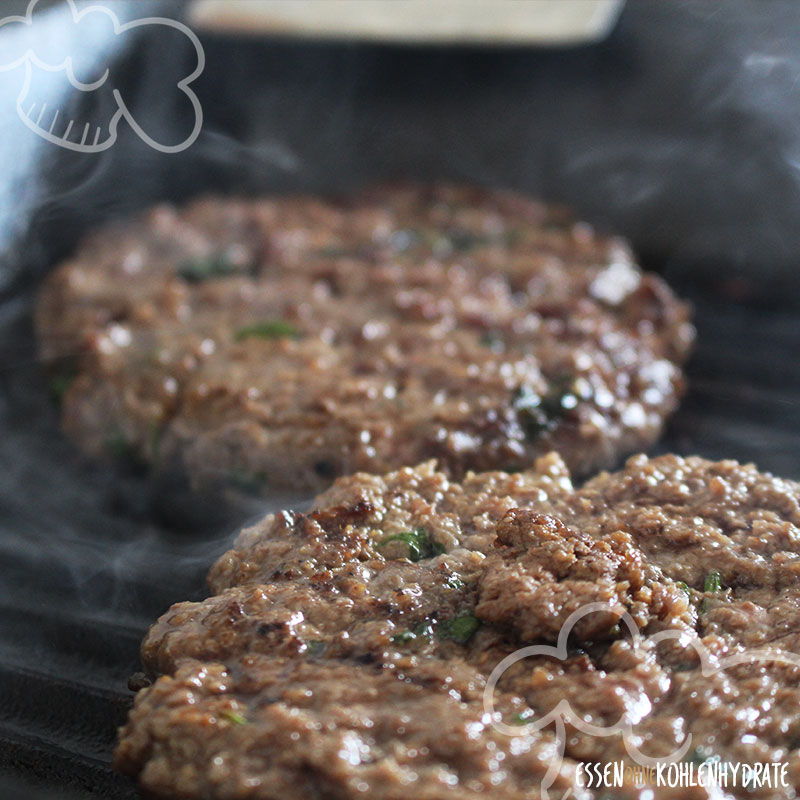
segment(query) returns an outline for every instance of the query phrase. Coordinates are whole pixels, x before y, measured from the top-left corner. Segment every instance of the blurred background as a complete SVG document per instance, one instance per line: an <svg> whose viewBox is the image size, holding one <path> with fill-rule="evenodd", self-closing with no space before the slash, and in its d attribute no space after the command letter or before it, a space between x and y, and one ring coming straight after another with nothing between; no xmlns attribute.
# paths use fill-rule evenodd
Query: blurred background
<svg viewBox="0 0 800 800"><path fill-rule="evenodd" d="M579 217L630 238L645 268L661 271L695 305L699 344L689 368L690 391L658 449L745 460L788 477L800 478L800 20L795 0L634 0L610 2L593 34L534 43L382 41L267 32L250 17L224 29L182 0L97 0L125 29L116 31L109 15L78 15L89 4L39 1L28 18L28 1L3 0L0 30L0 797L133 798L135 789L109 770L115 730L131 701L124 683L138 665L138 644L148 624L172 602L203 595L202 575L251 509L222 514L152 486L147 477L86 463L62 437L33 338L29 312L40 279L93 225L162 200L179 201L200 193L346 192L362 184L387 179L448 179L517 188L572 207ZM193 140L197 109L178 83L198 69L198 47L178 27L127 24L149 15L186 23L199 38L204 68L191 84L202 111L202 126ZM52 142L44 134L58 135L75 145L109 142L93 152ZM508 0L541 15L544 0ZM73 77L53 67L72 57Z"/></svg>
<svg viewBox="0 0 800 800"><path fill-rule="evenodd" d="M623 5L609 35L599 41L550 46L414 45L304 39L197 29L205 54L205 69L193 84L204 112L202 130L190 149L177 154L154 151L123 123L116 144L99 155L54 148L18 123L15 106L25 67L0 74L0 230L18 236L30 231L23 252L7 253L4 284L21 272L40 271L65 252L86 225L164 197L179 199L200 191L344 190L359 183L391 177L447 178L513 186L572 206L581 217L631 237L639 253L678 281L786 299L800 253L800 120L800 17L792 1L636 0ZM39 1L29 33L44 54L73 54L92 74L91 61L110 68L110 78L143 128L163 141L180 142L191 127L191 108L175 84L191 70L196 55L188 39L163 26L144 26L118 37L107 25L73 24L66 3ZM73 107L76 119L107 120L112 100L107 91L77 92L58 74L34 70L51 102ZM192 3L112 0L104 4L122 20L154 15L185 19ZM7 55L20 32L0 26L0 49ZM24 13L28 2L5 0L3 13ZM532 15L542 0L529 0Z"/></svg>

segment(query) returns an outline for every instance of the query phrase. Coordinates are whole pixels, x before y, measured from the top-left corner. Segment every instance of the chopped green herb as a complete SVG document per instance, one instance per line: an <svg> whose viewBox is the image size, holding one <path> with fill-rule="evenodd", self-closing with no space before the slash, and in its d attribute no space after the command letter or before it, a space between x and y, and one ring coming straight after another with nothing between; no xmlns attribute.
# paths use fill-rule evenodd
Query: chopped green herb
<svg viewBox="0 0 800 800"><path fill-rule="evenodd" d="M587 382L578 380L571 376L566 376L552 381L546 394L541 396L525 385L518 387L512 397L512 407L517 413L517 417L528 439L535 439L542 433L553 429L558 421L578 405L580 399L588 399L591 395L591 388Z"/></svg>
<svg viewBox="0 0 800 800"><path fill-rule="evenodd" d="M591 398L592 394L591 384L583 378L577 378L572 375L563 375L551 380L549 389L542 401L543 408L552 416L563 415L577 406L579 400L586 400Z"/></svg>
<svg viewBox="0 0 800 800"><path fill-rule="evenodd" d="M452 589L459 590L465 587L465 582L455 575L450 575L445 582L445 585Z"/></svg>
<svg viewBox="0 0 800 800"><path fill-rule="evenodd" d="M50 382L49 389L51 397L57 402L61 402L72 384L76 376L73 372L64 371L53 376Z"/></svg>
<svg viewBox="0 0 800 800"><path fill-rule="evenodd" d="M785 740L789 750L795 750L800 748L800 733L795 731L789 733Z"/></svg>
<svg viewBox="0 0 800 800"><path fill-rule="evenodd" d="M453 230L448 233L447 238L452 249L457 252L465 252L492 241L485 234L481 234L466 230Z"/></svg>
<svg viewBox="0 0 800 800"><path fill-rule="evenodd" d="M109 434L106 440L106 447L109 452L115 459L124 460L131 459L135 453L133 444L122 431L117 430Z"/></svg>
<svg viewBox="0 0 800 800"><path fill-rule="evenodd" d="M475 616L468 612L463 612L446 623L443 630L442 637L451 639L460 644L464 644L469 641L482 624Z"/></svg>
<svg viewBox="0 0 800 800"><path fill-rule="evenodd" d="M248 720L241 714L235 711L229 710L225 710L220 713L220 717L234 724L240 725L247 724Z"/></svg>
<svg viewBox="0 0 800 800"><path fill-rule="evenodd" d="M430 619L425 619L419 623L414 627L413 632L416 636L429 639L433 636L434 628L434 622Z"/></svg>
<svg viewBox="0 0 800 800"><path fill-rule="evenodd" d="M516 389L512 397L512 407L528 439L534 439L553 425L541 405L543 399L531 389L523 385Z"/></svg>
<svg viewBox="0 0 800 800"><path fill-rule="evenodd" d="M264 487L267 482L267 474L262 471L250 472L243 470L232 470L228 476L229 483L238 490L246 494L259 494L263 491Z"/></svg>
<svg viewBox="0 0 800 800"><path fill-rule="evenodd" d="M494 331L488 331L480 336L480 344L492 350L496 351L501 349L504 343L500 334Z"/></svg>
<svg viewBox="0 0 800 800"><path fill-rule="evenodd" d="M691 591L686 582L682 581L678 581L677 584L680 589L689 597L691 596Z"/></svg>
<svg viewBox="0 0 800 800"><path fill-rule="evenodd" d="M234 337L236 341L240 341L250 338L258 338L267 340L283 338L290 338L295 339L299 338L299 334L296 328L288 322L281 320L265 320L243 326L236 331Z"/></svg>
<svg viewBox="0 0 800 800"><path fill-rule="evenodd" d="M518 411L526 411L530 409L538 409L541 403L541 397L537 394L529 387L525 385L520 385L514 392L512 398L512 407Z"/></svg>
<svg viewBox="0 0 800 800"><path fill-rule="evenodd" d="M432 541L423 527L419 527L411 531L406 531L386 537L378 545L378 549L382 550L393 542L401 542L407 546L404 550L404 556L414 563L424 559L431 558L444 552L444 548L436 542Z"/></svg>
<svg viewBox="0 0 800 800"><path fill-rule="evenodd" d="M720 573L716 570L712 570L705 578L704 589L705 592L714 593L722 591L723 586L722 585Z"/></svg>
<svg viewBox="0 0 800 800"><path fill-rule="evenodd" d="M466 252L480 247L491 246L507 246L516 238L512 232L488 233L477 232L464 229L450 230L446 235L448 241L451 249L456 252Z"/></svg>
<svg viewBox="0 0 800 800"><path fill-rule="evenodd" d="M221 254L216 256L202 257L185 261L177 269L178 276L190 283L199 283L210 279L226 277L235 272L235 266Z"/></svg>
<svg viewBox="0 0 800 800"><path fill-rule="evenodd" d="M357 255L357 250L340 246L326 246L313 251L313 254L325 258L334 258L352 256Z"/></svg>
<svg viewBox="0 0 800 800"><path fill-rule="evenodd" d="M699 746L690 751L685 758L685 760L698 765L705 762L713 755L713 751L709 747Z"/></svg>
<svg viewBox="0 0 800 800"><path fill-rule="evenodd" d="M713 570L707 574L704 583L704 592L714 594L723 591L723 587L720 574L718 570ZM713 605L713 601L708 598L704 598L700 606L699 613L704 614L710 610Z"/></svg>
<svg viewBox="0 0 800 800"><path fill-rule="evenodd" d="M525 709L525 710L514 715L512 719L513 724L523 725L527 723L535 716L535 712L531 709Z"/></svg>
<svg viewBox="0 0 800 800"><path fill-rule="evenodd" d="M306 642L307 654L311 657L318 657L322 656L327 648L327 643L322 640L310 640Z"/></svg>
<svg viewBox="0 0 800 800"><path fill-rule="evenodd" d="M428 640L432 638L434 630L433 620L425 619L417 624L413 629L399 632L391 637L391 641L396 644L406 644L419 638L424 638Z"/></svg>
<svg viewBox="0 0 800 800"><path fill-rule="evenodd" d="M150 421L148 440L148 447L152 463L157 465L159 460L160 449L162 430L162 426L160 421L155 419Z"/></svg>

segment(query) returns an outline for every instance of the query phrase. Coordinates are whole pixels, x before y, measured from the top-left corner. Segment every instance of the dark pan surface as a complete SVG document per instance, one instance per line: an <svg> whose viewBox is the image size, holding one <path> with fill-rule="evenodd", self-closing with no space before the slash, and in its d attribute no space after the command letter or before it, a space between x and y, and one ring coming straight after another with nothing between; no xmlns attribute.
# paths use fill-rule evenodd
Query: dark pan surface
<svg viewBox="0 0 800 800"><path fill-rule="evenodd" d="M223 510L210 498L190 498L180 486L153 486L144 475L86 463L60 434L46 378L36 358L29 312L40 274L70 249L87 226L162 198L180 198L206 191L338 190L373 179L437 177L511 186L569 204L593 222L628 235L677 288L695 301L699 343L689 368L690 392L657 450L744 460L786 477L800 478L800 303L796 302L800 251L797 106L800 24L794 2L728 2L723 14L716 0L670 3L630 2L611 40L586 50L481 52L317 46L206 38L207 68L197 86L207 121L195 146L177 157L157 154L129 135L99 159L39 147L13 126L14 81L0 80L0 115L12 109L0 139L0 232L28 233L16 245L0 247L0 633L0 798L135 798L136 789L109 769L115 733L132 699L126 680L138 667L138 645L149 624L173 602L202 596L204 574L244 520L268 506ZM166 65L158 42L145 42L120 58L123 76L141 104L157 107L162 85L147 78L179 67L180 53ZM181 14L182 1L136 2L137 13ZM3 11L23 13L27 0L6 0Z"/></svg>

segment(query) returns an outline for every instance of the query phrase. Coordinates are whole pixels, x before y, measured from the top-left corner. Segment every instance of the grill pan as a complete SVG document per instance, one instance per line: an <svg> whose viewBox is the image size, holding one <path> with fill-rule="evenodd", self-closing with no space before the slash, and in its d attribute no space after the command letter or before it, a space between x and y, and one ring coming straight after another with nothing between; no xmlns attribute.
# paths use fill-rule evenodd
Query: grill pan
<svg viewBox="0 0 800 800"><path fill-rule="evenodd" d="M766 3L749 12L733 1L724 20L714 19L710 3L628 4L611 39L588 48L563 48L543 53L259 41L210 36L204 40L209 65L197 86L207 120L197 145L179 156L156 154L130 135L97 160L37 147L23 166L24 186L1 219L9 233L3 258L0 325L0 797L135 799L135 787L109 769L114 738L132 700L126 679L138 669L138 645L149 624L173 602L201 597L206 569L246 519L287 503L303 505L309 498L273 498L258 507L196 508L181 486L158 485L134 469L112 471L84 460L59 433L57 414L34 344L30 312L40 276L93 224L160 199L180 200L203 191L341 191L372 179L436 176L518 187L573 204L583 216L632 236L646 268L658 269L695 304L698 342L689 370L690 391L656 450L744 460L786 477L800 478L800 309L797 305L792 200L786 161L753 155L748 193L735 190L746 179L729 164L758 131L762 145L781 136L747 118L737 137L704 130L715 112L698 120L685 89L685 106L669 127L663 105L680 106L675 94L647 101L645 88L668 78L649 71L656 38L674 42L703 24L692 48L712 24L728 34L720 49L740 47L742 20L753 23L752 37L782 28L786 48L800 35L800 22L788 20L790 4ZM157 43L145 40L116 58L126 86L145 105L158 95L151 69L161 64ZM670 163L653 135L642 143L641 131L657 131L677 149ZM625 132L619 122L620 97L640 106L623 110L639 126ZM638 164L653 187L633 202ZM691 176L716 175L710 202ZM707 151L685 156L683 145L705 140ZM179 18L182 3L155 4L155 8ZM732 175L717 174L721 157Z"/></svg>

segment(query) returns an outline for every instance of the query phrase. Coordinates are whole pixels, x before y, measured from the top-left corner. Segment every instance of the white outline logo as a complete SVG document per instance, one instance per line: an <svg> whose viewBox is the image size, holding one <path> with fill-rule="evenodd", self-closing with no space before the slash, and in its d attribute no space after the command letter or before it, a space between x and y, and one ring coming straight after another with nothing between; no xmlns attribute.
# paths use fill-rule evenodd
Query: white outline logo
<svg viewBox="0 0 800 800"><path fill-rule="evenodd" d="M34 103L27 108L23 106L29 91L34 67L51 72L64 72L71 86L82 92L92 92L104 85L109 77L108 67L95 82L83 83L76 77L71 55L56 64L46 63L31 48L9 63L0 63L0 71L8 71L25 63L25 78L16 103L18 116L29 129L48 142L70 150L87 153L97 153L110 148L116 141L119 121L123 117L140 139L152 148L164 153L178 153L190 147L198 137L203 123L202 108L196 94L188 87L203 71L205 64L205 54L197 35L183 23L164 17L150 17L132 20L122 25L114 12L101 5L92 5L79 10L73 0L61 0L69 5L74 23L80 22L88 13L103 13L110 19L115 35L120 35L130 30L148 25L163 25L178 30L191 41L197 56L197 66L189 75L178 82L177 87L190 100L195 116L192 132L181 143L167 146L151 138L136 121L117 88L111 91L118 108L108 123L108 136L100 141L101 126L97 126L93 140L88 141L91 123L86 122L80 141L73 141L68 138L72 132L74 120L58 123L60 109L55 109L48 128L44 127L48 105ZM33 24L33 12L38 0L30 0L25 16L11 16L0 19L0 27L12 23ZM60 137L53 132L56 127L66 124L65 131Z"/></svg>
<svg viewBox="0 0 800 800"><path fill-rule="evenodd" d="M521 725L511 726L498 720L494 704L494 691L502 675L514 664L530 656L547 656L564 661L567 657L567 641L572 628L582 617L595 612L608 613L608 605L599 602L587 604L574 612L564 621L555 645L533 645L522 648L504 658L492 671L484 688L483 699L484 710L496 731L509 736L518 736L522 729L539 731L551 724L555 725L556 751L541 784L541 800L550 799L549 790L558 775L565 752L567 722L585 735L603 737L621 734L627 754L638 764L644 767L656 767L660 764L673 763L684 758L691 745L692 737L690 732L678 749L665 757L653 758L641 753L633 742L633 727L639 720L626 713L614 724L606 727L593 725L574 712L566 699L560 700L554 709L541 717ZM697 637L688 641L699 656L701 675L708 676L736 665L763 661L790 664L800 667L800 656L779 651L757 650L741 653L719 660L712 656ZM669 639L681 639L687 632L677 629L667 629L644 639L630 614L625 612L618 618L629 630L634 648L638 651L645 642L656 644ZM572 797L572 789L568 789L561 800Z"/></svg>

